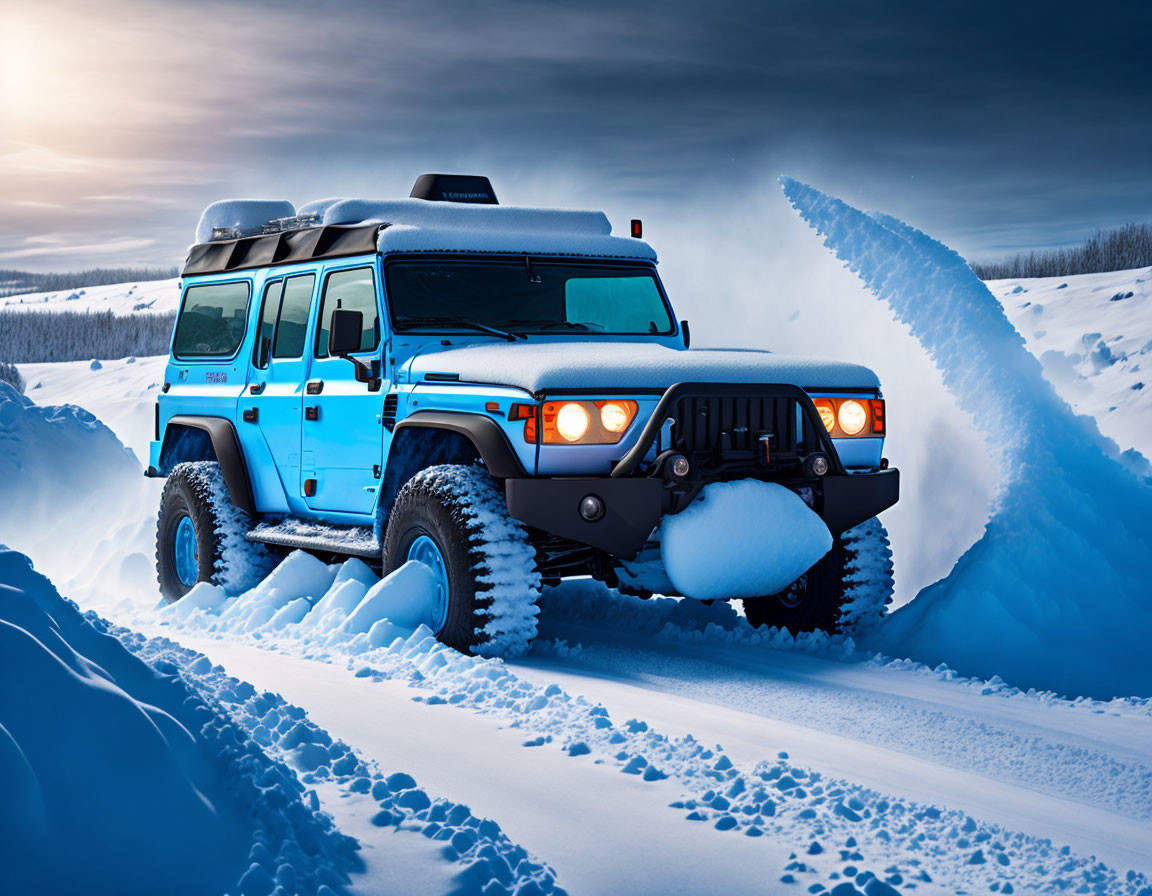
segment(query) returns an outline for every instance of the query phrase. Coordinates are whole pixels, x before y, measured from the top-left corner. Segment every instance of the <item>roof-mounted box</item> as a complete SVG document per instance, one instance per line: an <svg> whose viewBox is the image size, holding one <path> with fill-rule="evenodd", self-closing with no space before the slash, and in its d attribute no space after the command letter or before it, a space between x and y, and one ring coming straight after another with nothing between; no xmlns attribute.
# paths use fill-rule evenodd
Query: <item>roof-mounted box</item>
<svg viewBox="0 0 1152 896"><path fill-rule="evenodd" d="M498 204L494 191L488 178L484 176L439 174L423 174L417 179L409 197L425 200L494 205Z"/></svg>

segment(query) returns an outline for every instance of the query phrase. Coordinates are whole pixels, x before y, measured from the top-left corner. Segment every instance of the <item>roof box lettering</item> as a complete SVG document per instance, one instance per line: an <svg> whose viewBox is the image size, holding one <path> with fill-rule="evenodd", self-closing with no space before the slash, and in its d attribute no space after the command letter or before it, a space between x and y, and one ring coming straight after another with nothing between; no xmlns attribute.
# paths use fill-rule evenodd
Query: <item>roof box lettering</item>
<svg viewBox="0 0 1152 896"><path fill-rule="evenodd" d="M439 201L494 205L498 204L493 188L488 178L484 176L440 174L423 174L417 180L410 194L410 198Z"/></svg>

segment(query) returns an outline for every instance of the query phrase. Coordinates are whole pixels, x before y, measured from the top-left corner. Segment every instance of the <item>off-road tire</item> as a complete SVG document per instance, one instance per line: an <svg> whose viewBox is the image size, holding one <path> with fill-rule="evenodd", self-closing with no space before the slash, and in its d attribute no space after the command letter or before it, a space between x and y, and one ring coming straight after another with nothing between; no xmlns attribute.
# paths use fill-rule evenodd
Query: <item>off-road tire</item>
<svg viewBox="0 0 1152 896"><path fill-rule="evenodd" d="M383 567L386 575L406 563L409 548L420 535L430 536L437 544L446 566L449 588L448 618L438 637L444 643L464 653L510 657L525 654L535 636L541 581L536 565L535 552L523 527L509 516L502 490L482 467L458 465L438 465L419 472L401 488L389 515L383 546Z"/></svg>
<svg viewBox="0 0 1152 896"><path fill-rule="evenodd" d="M817 630L860 637L872 631L883 619L893 594L892 555L886 530L877 518L873 518L837 536L831 550L806 575L778 595L743 599L745 615L751 625L786 628L794 634Z"/></svg>
<svg viewBox="0 0 1152 896"><path fill-rule="evenodd" d="M226 484L218 463L203 461L177 464L166 480L161 500L157 528L157 576L162 595L169 604L178 600L191 590L177 575L174 557L174 538L181 518L187 515L192 522L196 536L198 573L197 582L209 582L221 587L230 594L238 594L256 585L275 565L277 558L262 545L247 541L245 534L253 527L250 516L231 503Z"/></svg>

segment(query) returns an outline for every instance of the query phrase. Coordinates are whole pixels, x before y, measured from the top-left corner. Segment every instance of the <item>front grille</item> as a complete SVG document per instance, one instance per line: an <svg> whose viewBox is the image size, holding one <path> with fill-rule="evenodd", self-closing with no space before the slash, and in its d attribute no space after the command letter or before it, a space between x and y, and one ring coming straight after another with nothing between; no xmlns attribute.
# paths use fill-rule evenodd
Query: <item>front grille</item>
<svg viewBox="0 0 1152 896"><path fill-rule="evenodd" d="M676 402L672 435L673 447L690 458L711 465L744 464L755 466L775 467L795 463L798 457L797 442L797 405L793 398L749 396L687 396Z"/></svg>

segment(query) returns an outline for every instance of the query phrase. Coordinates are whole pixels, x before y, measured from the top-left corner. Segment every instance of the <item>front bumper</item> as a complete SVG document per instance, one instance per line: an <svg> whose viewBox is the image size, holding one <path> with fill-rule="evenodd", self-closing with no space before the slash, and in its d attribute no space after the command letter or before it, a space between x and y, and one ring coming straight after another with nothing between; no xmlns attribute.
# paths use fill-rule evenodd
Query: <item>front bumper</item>
<svg viewBox="0 0 1152 896"><path fill-rule="evenodd" d="M749 478L778 483L801 493L835 536L891 507L899 498L899 472L891 468L849 474L808 393L789 384L681 383L667 388L637 439L606 477L507 478L506 497L510 515L528 526L554 536L599 549L621 559L631 559L643 547L662 516L683 511L708 483ZM661 460L676 453L690 460L688 477L678 480L668 474ZM588 521L579 514L580 501L592 494L602 501L606 512L598 520ZM820 478L810 474L806 460L819 452L828 459L828 473ZM672 425L668 438L664 434L670 420Z"/></svg>
<svg viewBox="0 0 1152 896"><path fill-rule="evenodd" d="M520 478L505 480L505 492L510 515L522 523L552 535L597 548L621 559L632 559L644 545L666 510L668 487L663 479L654 477ZM893 506L899 498L899 472L896 468L871 472L831 475L815 480L782 484L808 487L813 489L815 509L835 536ZM589 522L580 515L579 504L588 495L599 496L605 507L603 518Z"/></svg>

